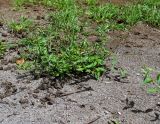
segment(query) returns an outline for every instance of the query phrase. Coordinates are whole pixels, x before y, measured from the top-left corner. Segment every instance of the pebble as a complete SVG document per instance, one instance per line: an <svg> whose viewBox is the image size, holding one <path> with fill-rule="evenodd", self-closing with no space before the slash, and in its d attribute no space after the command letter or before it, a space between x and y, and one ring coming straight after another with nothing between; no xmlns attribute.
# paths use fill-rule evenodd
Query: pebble
<svg viewBox="0 0 160 124"><path fill-rule="evenodd" d="M28 104L29 103L28 99L24 98L23 98L19 100L19 103L22 104Z"/></svg>
<svg viewBox="0 0 160 124"><path fill-rule="evenodd" d="M36 99L38 98L38 95L34 94L31 95Z"/></svg>
<svg viewBox="0 0 160 124"><path fill-rule="evenodd" d="M7 31L3 31L2 34L3 37L7 37L8 36L8 32Z"/></svg>

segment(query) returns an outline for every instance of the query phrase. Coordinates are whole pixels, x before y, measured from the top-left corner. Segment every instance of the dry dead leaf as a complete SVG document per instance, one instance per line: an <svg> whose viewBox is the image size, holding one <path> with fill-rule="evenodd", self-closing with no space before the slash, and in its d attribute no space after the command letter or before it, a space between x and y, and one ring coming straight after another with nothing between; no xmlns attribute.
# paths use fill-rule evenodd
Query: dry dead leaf
<svg viewBox="0 0 160 124"><path fill-rule="evenodd" d="M24 64L25 61L24 58L21 58L16 60L16 64L21 65L19 64Z"/></svg>

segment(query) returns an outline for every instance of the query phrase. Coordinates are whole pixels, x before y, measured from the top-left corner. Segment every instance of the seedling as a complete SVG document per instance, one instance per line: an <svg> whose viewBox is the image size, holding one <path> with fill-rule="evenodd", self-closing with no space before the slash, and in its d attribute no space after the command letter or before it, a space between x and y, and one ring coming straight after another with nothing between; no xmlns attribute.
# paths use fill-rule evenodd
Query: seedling
<svg viewBox="0 0 160 124"><path fill-rule="evenodd" d="M126 72L128 71L122 68L119 69L120 77L122 78L126 78L128 73Z"/></svg>
<svg viewBox="0 0 160 124"><path fill-rule="evenodd" d="M159 93L160 91L160 73L158 73L156 78L153 78L151 75L153 71L153 69L151 68L145 67L142 69L144 76L144 81L143 79L144 84L151 84L152 83L156 86L153 88L149 88L147 91L147 92L152 94L155 93Z"/></svg>

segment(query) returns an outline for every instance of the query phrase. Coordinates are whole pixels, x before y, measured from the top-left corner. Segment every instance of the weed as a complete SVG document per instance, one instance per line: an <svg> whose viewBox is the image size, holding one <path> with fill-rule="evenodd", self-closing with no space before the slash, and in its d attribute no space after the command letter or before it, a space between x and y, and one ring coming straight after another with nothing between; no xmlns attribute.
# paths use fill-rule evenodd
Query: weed
<svg viewBox="0 0 160 124"><path fill-rule="evenodd" d="M33 63L34 62L27 61L22 64L17 64L17 68L21 70L30 70L34 68Z"/></svg>
<svg viewBox="0 0 160 124"><path fill-rule="evenodd" d="M22 16L19 21L19 22L12 21L9 25L9 28L13 31L11 32L17 33L21 33L27 31L29 31L29 27L30 29L33 23L32 20L26 18Z"/></svg>
<svg viewBox="0 0 160 124"><path fill-rule="evenodd" d="M78 20L77 13L78 15L76 7L75 9L68 8L68 10L66 7L66 10L61 10L50 15L50 16L52 23L54 29L55 27L55 30L60 32L63 31L70 32L74 34L75 32L79 31Z"/></svg>
<svg viewBox="0 0 160 124"><path fill-rule="evenodd" d="M111 4L104 4L106 5L102 5L98 7L95 6L90 8L90 10L88 14L89 14L90 18L93 18L96 22L100 23L104 22L108 22L108 20L112 20L116 17L119 12L119 8L115 5Z"/></svg>
<svg viewBox="0 0 160 124"><path fill-rule="evenodd" d="M13 4L17 7L21 7L22 5L30 3L34 3L36 1L34 0L13 0Z"/></svg>
<svg viewBox="0 0 160 124"><path fill-rule="evenodd" d="M126 72L128 71L122 68L119 69L120 77L122 78L126 78L128 73Z"/></svg>
<svg viewBox="0 0 160 124"><path fill-rule="evenodd" d="M1 41L0 42L0 56L1 58L4 53L6 49L6 48L5 44Z"/></svg>
<svg viewBox="0 0 160 124"><path fill-rule="evenodd" d="M101 45L97 44L89 44L88 42L84 41L80 43L72 42L70 44L67 48L63 47L59 50L60 52L55 54L55 51L49 51L50 48L49 48L47 40L43 37L39 37L39 38L34 45L30 47L30 54L32 54L34 59L35 71L36 73L37 71L39 75L47 74L51 75L55 77L61 77L68 76L73 73L87 73L92 75L98 79L100 76L105 70L104 61L107 54L107 50L106 49L101 47Z"/></svg>
<svg viewBox="0 0 160 124"><path fill-rule="evenodd" d="M115 68L118 62L116 56L114 55L112 55L111 62L111 71L114 72L115 70Z"/></svg>
<svg viewBox="0 0 160 124"><path fill-rule="evenodd" d="M145 1L138 3L125 6L117 6L113 4L108 4L97 6L92 6L87 13L89 16L91 18L97 22L98 23L103 23L103 24L107 23L110 25L109 28L110 29L124 29L129 26L131 26L135 24L140 21L142 21L154 26L160 26L160 6L160 2L156 0L148 0L146 1Z"/></svg>
<svg viewBox="0 0 160 124"><path fill-rule="evenodd" d="M156 86L154 88L150 88L146 91L149 93L153 93L151 94L155 93L159 93L160 91L160 73L158 74L157 75L155 79L151 76L151 75L153 71L153 69L152 68L144 67L142 70L142 71L144 75L144 81L143 79L144 84L151 84L152 83Z"/></svg>

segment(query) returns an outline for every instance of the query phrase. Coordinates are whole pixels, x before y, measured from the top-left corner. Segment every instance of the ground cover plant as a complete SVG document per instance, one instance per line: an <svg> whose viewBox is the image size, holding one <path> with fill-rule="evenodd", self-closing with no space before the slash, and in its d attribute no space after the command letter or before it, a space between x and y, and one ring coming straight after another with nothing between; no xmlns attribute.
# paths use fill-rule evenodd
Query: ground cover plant
<svg viewBox="0 0 160 124"><path fill-rule="evenodd" d="M142 70L144 75L144 82L143 80L144 84L153 84L156 86L148 88L147 92L152 94L157 93L159 93L160 91L160 74L159 72L155 78L152 76L152 74L154 70L153 69L148 67L144 67Z"/></svg>
<svg viewBox="0 0 160 124"><path fill-rule="evenodd" d="M10 23L8 24L10 29L11 29L12 32L17 33L27 32L32 25L33 23L31 22L33 21L24 17L21 17L18 22L14 21L14 20Z"/></svg>
<svg viewBox="0 0 160 124"><path fill-rule="evenodd" d="M6 49L4 44L1 40L0 43L0 56L1 58L4 53Z"/></svg>
<svg viewBox="0 0 160 124"><path fill-rule="evenodd" d="M117 29L125 29L135 24L140 21L147 23L153 26L160 26L160 12L159 5L160 5L158 0L152 0L142 1L135 4L131 4L123 6L119 6L114 4L105 4L101 5L99 1L93 0L85 0L81 2L85 4L83 5L79 4L79 2L71 0L38 0L17 0L13 3L18 7L28 4L41 4L48 7L55 8L48 16L49 25L44 28L37 27L31 34L33 35L28 34L28 37L22 39L20 44L23 48L20 57L25 59L26 63L31 62L35 66L32 68L36 74L41 75L50 75L56 77L63 77L68 76L74 73L85 73L89 74L93 76L97 79L105 72L105 60L110 54L105 46L106 42L106 32ZM31 21L25 18L21 18L19 23L13 22L9 25L10 29L16 32L25 31L29 30L29 26L31 25ZM90 34L99 37L99 40L93 42L89 42L87 38ZM90 32L86 32L89 27L91 30ZM20 66L23 67L29 67L27 66Z"/></svg>

